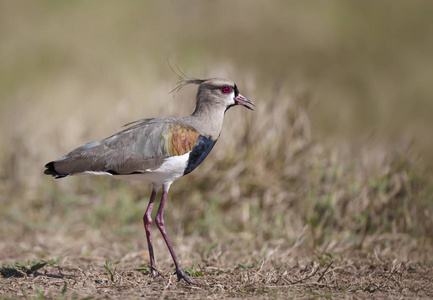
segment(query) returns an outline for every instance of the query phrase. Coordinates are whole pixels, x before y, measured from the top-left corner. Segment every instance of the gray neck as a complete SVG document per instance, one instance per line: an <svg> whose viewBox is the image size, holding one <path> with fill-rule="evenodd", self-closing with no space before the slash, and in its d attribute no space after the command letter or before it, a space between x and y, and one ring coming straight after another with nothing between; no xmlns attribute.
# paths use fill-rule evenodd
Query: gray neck
<svg viewBox="0 0 433 300"><path fill-rule="evenodd" d="M202 135L212 138L212 140L216 141L221 133L223 122L224 117L227 105L221 99L218 95L215 95L213 91L205 86L200 84L197 95L196 100L196 104L195 111L189 116L184 118L191 125Z"/></svg>
<svg viewBox="0 0 433 300"><path fill-rule="evenodd" d="M212 140L216 141L221 133L225 111L225 107L210 107L206 106L204 107L196 108L192 115L185 117L186 121L197 130L198 130L201 135L212 138Z"/></svg>

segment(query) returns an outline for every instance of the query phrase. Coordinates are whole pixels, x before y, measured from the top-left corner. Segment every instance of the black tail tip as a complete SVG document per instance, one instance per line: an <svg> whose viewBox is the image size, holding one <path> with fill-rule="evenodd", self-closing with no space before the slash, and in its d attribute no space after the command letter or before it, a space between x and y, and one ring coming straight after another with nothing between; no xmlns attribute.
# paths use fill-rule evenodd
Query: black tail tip
<svg viewBox="0 0 433 300"><path fill-rule="evenodd" d="M54 161L52 161L48 163L45 165L46 170L45 168L44 174L53 176L53 177L57 179L58 178L62 178L67 176L70 174L64 174L58 173L55 169L54 165Z"/></svg>

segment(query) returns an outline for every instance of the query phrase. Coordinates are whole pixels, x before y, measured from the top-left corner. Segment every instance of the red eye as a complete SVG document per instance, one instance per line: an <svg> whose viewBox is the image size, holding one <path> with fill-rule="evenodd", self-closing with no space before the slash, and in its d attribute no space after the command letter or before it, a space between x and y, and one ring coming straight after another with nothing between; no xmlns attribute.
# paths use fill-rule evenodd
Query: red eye
<svg viewBox="0 0 433 300"><path fill-rule="evenodd" d="M228 86L225 86L221 88L221 92L224 94L229 94L231 92L232 88Z"/></svg>

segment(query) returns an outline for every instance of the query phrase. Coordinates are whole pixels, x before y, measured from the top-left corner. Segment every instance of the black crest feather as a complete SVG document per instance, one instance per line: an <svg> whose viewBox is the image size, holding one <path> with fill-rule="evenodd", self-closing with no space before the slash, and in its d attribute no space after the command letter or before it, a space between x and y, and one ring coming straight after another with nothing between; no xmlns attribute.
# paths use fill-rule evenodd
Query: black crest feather
<svg viewBox="0 0 433 300"><path fill-rule="evenodd" d="M193 78L187 75L180 70L179 67L175 64L177 71L173 69L173 68L170 63L168 63L170 68L177 78L178 82L176 83L176 87L169 93L176 92L177 92L185 86L189 84L198 84L198 85L206 81L206 79L199 79Z"/></svg>

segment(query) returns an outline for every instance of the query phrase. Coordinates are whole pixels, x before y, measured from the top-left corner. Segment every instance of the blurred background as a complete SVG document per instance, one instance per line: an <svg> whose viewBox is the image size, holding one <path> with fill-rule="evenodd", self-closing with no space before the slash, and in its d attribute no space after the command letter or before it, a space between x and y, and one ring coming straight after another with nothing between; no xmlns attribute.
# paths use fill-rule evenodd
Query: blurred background
<svg viewBox="0 0 433 300"><path fill-rule="evenodd" d="M236 106L227 113L222 136L209 157L197 170L173 184L167 205L166 222L175 245L187 240L190 246L209 249L226 244L232 249L247 244L252 251L268 245L334 248L346 245L366 246L403 237L422 245L433 234L431 161L433 150L432 120L433 106L433 35L432 26L433 2L429 1L325 1L244 1L73 1L0 1L0 161L1 239L19 243L21 249L54 239L71 239L76 244L91 249L90 242L124 241L128 249L146 249L141 220L150 195L148 183L131 183L103 178L78 177L56 180L43 175L44 164L87 142L101 139L118 131L123 124L145 117L186 115L194 110L196 87L189 86L176 93L169 93L178 81L168 63L195 78L224 77L236 82L242 94L256 102L254 113ZM166 248L155 229L157 247Z"/></svg>

